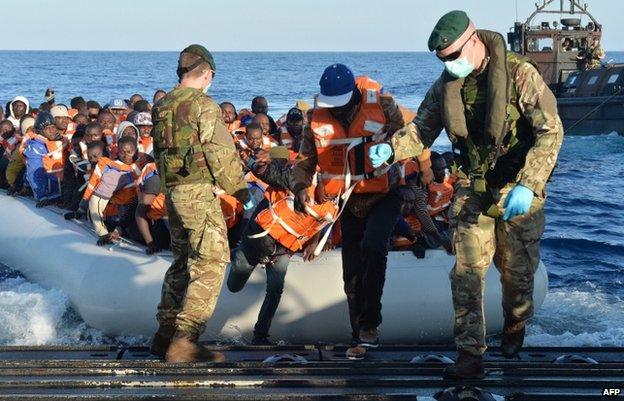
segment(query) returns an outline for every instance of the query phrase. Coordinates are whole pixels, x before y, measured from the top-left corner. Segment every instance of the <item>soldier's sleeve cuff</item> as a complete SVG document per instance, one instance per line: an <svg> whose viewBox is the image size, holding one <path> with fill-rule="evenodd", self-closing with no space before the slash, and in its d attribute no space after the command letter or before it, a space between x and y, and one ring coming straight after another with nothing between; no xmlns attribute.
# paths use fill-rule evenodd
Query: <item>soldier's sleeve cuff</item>
<svg viewBox="0 0 624 401"><path fill-rule="evenodd" d="M537 180L527 179L523 179L518 182L518 184L526 187L532 190L536 196L541 197L543 197L544 193L544 184L541 182Z"/></svg>

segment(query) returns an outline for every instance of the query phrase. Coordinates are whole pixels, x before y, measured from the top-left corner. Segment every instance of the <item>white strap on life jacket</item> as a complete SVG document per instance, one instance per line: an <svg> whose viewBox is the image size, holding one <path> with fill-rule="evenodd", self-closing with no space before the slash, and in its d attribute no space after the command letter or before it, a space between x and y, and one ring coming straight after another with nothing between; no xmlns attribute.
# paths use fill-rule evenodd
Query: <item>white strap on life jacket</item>
<svg viewBox="0 0 624 401"><path fill-rule="evenodd" d="M298 240L303 238L303 234L299 233L284 221L275 211L273 205L269 202L268 210L271 212L272 220L268 228L262 232L254 235L250 235L249 238L260 238L268 235L273 227L276 223L280 224L285 231L292 235ZM333 223L335 221L329 213L324 216L321 216L313 209L309 205L305 205L305 212L321 223L319 230L321 230L326 226ZM278 202L287 202L288 206L292 209L292 205L294 202L294 197L290 195Z"/></svg>

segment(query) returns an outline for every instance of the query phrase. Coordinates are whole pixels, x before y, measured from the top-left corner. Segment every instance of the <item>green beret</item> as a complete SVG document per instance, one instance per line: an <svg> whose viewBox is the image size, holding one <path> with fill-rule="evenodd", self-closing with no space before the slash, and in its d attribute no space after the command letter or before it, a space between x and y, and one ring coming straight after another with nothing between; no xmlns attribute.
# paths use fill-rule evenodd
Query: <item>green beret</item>
<svg viewBox="0 0 624 401"><path fill-rule="evenodd" d="M465 32L469 25L470 20L464 11L454 10L442 16L435 26L428 40L428 47L430 51L439 51L444 49L450 45L456 40Z"/></svg>
<svg viewBox="0 0 624 401"><path fill-rule="evenodd" d="M216 72L216 66L212 55L205 47L198 44L192 44L184 49L181 53L191 53L196 55L200 57L209 64L211 69Z"/></svg>
<svg viewBox="0 0 624 401"><path fill-rule="evenodd" d="M275 146L270 149L269 154L272 160L273 159L288 159L290 158L290 154L287 147L283 146Z"/></svg>

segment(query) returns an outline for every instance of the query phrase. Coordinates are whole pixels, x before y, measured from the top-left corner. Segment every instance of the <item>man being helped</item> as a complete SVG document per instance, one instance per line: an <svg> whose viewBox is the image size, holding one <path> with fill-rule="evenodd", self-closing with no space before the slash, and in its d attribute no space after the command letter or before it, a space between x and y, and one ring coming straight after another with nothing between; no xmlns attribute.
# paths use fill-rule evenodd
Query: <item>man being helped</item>
<svg viewBox="0 0 624 401"><path fill-rule="evenodd" d="M320 171L318 184L328 198L341 198L344 205L340 220L342 231L342 257L344 288L347 296L352 331L353 347L349 349L348 356L355 359L364 356L365 347L378 347L378 327L381 323L381 298L384 284L389 240L400 214L402 199L397 190L391 190L386 168L374 169L368 156L368 149L376 142L382 141L404 125L403 118L393 98L365 85L356 86L356 81L350 69L339 63L326 68L319 82L321 91L309 125L305 129L299 155L293 172L296 209L303 212L309 201L308 189L318 166Z"/></svg>
<svg viewBox="0 0 624 401"><path fill-rule="evenodd" d="M267 277L266 295L260 310L257 323L254 328L253 345L266 345L271 344L268 339L270 326L280 301L290 257L295 253L303 250L304 261L314 260L314 252L317 245L320 231L332 223L338 210L335 202L331 201L320 204L308 204L305 213L300 213L292 209L292 170L288 167L289 153L287 147L279 146L271 149L270 153L263 151L258 151L253 168L253 173L268 184L264 199L260 202L243 233L241 243L234 254L227 282L228 289L232 292L238 292L242 290L256 266L262 266L265 270Z"/></svg>
<svg viewBox="0 0 624 401"><path fill-rule="evenodd" d="M446 163L443 157L435 152L431 152L430 158L434 179L427 187L423 187L418 173L406 174L405 178L406 184L400 188L404 199L403 210L404 217L399 220L396 231L403 235L394 240L394 247L399 249L410 248L417 257L422 258L425 254L425 249L434 249L442 246L447 252L452 253L451 243L446 233L448 229L445 217L453 195L453 187L446 178ZM407 163L411 164L415 162L411 160Z"/></svg>
<svg viewBox="0 0 624 401"><path fill-rule="evenodd" d="M160 177L164 184L174 260L165 277L157 316L160 326L153 340L151 350L155 355L164 356L167 362L220 361L224 359L223 354L211 352L196 343L214 309L229 259L226 225L220 207L220 201L213 191L214 184L235 197L249 210L252 206L236 150L223 120L219 105L203 93L210 87L216 67L210 52L200 45L192 45L181 51L177 71L181 84L159 101L153 110L154 134L154 154Z"/></svg>
<svg viewBox="0 0 624 401"><path fill-rule="evenodd" d="M499 33L476 29L463 11L451 11L439 20L429 39L429 47L445 65L445 70L428 92L414 120L392 138L389 144L377 145L370 150L374 166L390 160L399 160L417 155L432 144L442 129L446 130L454 146L461 154L461 164L464 175L457 185L457 194L449 212L456 256L456 262L450 276L455 312L455 340L459 353L458 361L445 369L444 376L452 379L483 378L482 355L486 349L483 310L483 279L492 259L501 274L505 323L501 347L504 357L515 358L523 343L526 319L533 315L533 276L540 260L539 241L544 229L544 189L554 167L563 137L562 125L557 113L556 100L530 59L506 51L504 39Z"/></svg>

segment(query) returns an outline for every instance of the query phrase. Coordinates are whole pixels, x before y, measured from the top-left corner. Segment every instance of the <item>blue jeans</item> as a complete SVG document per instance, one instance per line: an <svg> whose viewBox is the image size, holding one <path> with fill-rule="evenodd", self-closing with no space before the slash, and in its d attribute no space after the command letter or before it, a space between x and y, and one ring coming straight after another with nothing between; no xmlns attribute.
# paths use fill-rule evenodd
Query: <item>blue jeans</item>
<svg viewBox="0 0 624 401"><path fill-rule="evenodd" d="M290 257L284 248L268 235L260 238L249 238L249 236L263 231L252 219L248 224L239 247L234 253L230 267L230 271L227 280L227 287L232 292L238 292L243 289L255 267L259 265L264 265L267 283L266 294L258 316L257 322L254 328L254 337L267 338L271 323L280 301L284 286L285 278Z"/></svg>

